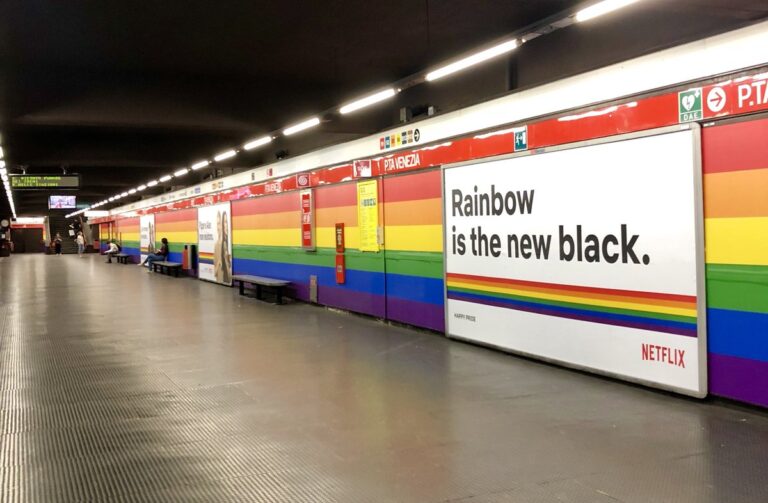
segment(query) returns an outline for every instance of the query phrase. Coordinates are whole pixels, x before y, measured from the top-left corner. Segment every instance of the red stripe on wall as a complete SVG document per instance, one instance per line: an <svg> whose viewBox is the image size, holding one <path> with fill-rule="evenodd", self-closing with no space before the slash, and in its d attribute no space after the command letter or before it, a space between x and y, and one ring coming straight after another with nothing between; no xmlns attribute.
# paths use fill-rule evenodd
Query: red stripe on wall
<svg viewBox="0 0 768 503"><path fill-rule="evenodd" d="M300 200L297 192L291 192L291 193L275 195L268 197L261 197L232 202L232 211L233 217L260 214L296 211L300 209Z"/></svg>
<svg viewBox="0 0 768 503"><path fill-rule="evenodd" d="M717 127L703 129L702 156L704 173L710 173L768 168L766 161L768 157L768 118L759 120L747 121L724 125Z"/></svg>
<svg viewBox="0 0 768 503"><path fill-rule="evenodd" d="M383 198L384 202L389 203L425 199L442 198L442 183L440 170L433 170L427 172L415 174L409 176L391 177L387 177Z"/></svg>
<svg viewBox="0 0 768 503"><path fill-rule="evenodd" d="M357 187L356 183L347 183L342 185L320 187L315 190L315 208L328 208L344 206L357 206Z"/></svg>
<svg viewBox="0 0 768 503"><path fill-rule="evenodd" d="M157 224L166 223L171 223L189 221L197 221L197 209L188 209L186 210L174 211L156 214L155 218Z"/></svg>

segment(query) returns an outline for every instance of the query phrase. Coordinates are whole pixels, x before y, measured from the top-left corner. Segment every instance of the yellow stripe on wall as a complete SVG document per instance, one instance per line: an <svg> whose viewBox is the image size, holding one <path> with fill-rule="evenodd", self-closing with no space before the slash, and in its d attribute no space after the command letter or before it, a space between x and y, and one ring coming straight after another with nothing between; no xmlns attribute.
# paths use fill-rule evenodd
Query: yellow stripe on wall
<svg viewBox="0 0 768 503"><path fill-rule="evenodd" d="M298 227L291 229L233 230L233 243L239 245L281 246L289 246L294 247L301 246L301 232Z"/></svg>
<svg viewBox="0 0 768 503"><path fill-rule="evenodd" d="M317 227L315 236L316 240L316 246L319 248L336 248L335 233L335 226L333 227ZM360 241L359 236L359 227L349 227L345 226L344 233L345 248L350 249L358 249Z"/></svg>
<svg viewBox="0 0 768 503"><path fill-rule="evenodd" d="M705 219L706 252L706 263L754 265L768 265L768 217L753 217L751 218L713 218Z"/></svg>
<svg viewBox="0 0 768 503"><path fill-rule="evenodd" d="M409 225L405 226L386 226L384 240L387 250L408 251L437 252L442 252L442 242L443 238L442 229L442 225Z"/></svg>
<svg viewBox="0 0 768 503"><path fill-rule="evenodd" d="M198 240L198 235L196 231L163 232L161 228L156 231L156 241L160 241L161 238L166 237L170 244L196 244Z"/></svg>

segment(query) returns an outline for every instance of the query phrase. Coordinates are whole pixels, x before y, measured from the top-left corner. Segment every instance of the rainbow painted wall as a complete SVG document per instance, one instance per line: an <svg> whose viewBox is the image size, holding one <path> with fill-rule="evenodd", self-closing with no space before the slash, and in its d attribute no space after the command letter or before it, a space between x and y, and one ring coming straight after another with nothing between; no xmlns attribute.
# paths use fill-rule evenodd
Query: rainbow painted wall
<svg viewBox="0 0 768 503"><path fill-rule="evenodd" d="M122 248L122 252L132 256L134 262L138 262L140 255L140 217L131 217L117 220L113 234L113 238L117 239Z"/></svg>
<svg viewBox="0 0 768 503"><path fill-rule="evenodd" d="M768 145L768 118L729 124L703 129L704 198L708 311L709 373L710 393L768 407Z"/></svg>
<svg viewBox="0 0 768 503"><path fill-rule="evenodd" d="M155 219L155 241L159 247L160 240L164 237L168 239L169 245L169 261L181 263L183 250L185 244L197 244L198 240L197 229L197 210L193 208L182 210L156 214Z"/></svg>
<svg viewBox="0 0 768 503"><path fill-rule="evenodd" d="M295 298L309 300L310 276L318 277L318 303L439 331L444 331L443 235L440 169L432 169L379 178L379 218L384 240L381 252L361 252L359 246L356 181L315 187L316 251L301 249L299 191L233 201L233 272L281 278L291 281ZM768 407L768 146L768 118L715 126L703 129L703 154L710 393ZM593 316L608 322L645 323L663 327L669 331L693 331L695 319L690 299L654 299L653 317L644 314L648 309L606 306L597 301L589 312L573 313L573 293L555 285L493 285L456 278L449 281L449 295L470 295L493 287L493 295L518 308L548 309L564 316ZM183 244L197 242L197 215L195 209L156 214L156 236L168 238L171 244L171 260L180 261ZM139 256L139 218L118 219L112 235L122 240L124 252ZM335 223L345 224L346 284L335 284ZM605 292L586 292L603 299ZM646 299L634 299L640 304L647 304Z"/></svg>

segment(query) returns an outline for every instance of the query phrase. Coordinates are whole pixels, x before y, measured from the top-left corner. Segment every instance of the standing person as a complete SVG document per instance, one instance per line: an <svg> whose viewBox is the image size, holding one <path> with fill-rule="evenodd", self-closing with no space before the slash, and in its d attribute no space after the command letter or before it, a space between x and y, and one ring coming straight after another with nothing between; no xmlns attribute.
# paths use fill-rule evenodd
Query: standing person
<svg viewBox="0 0 768 503"><path fill-rule="evenodd" d="M109 242L109 247L104 254L108 256L108 260L107 263L112 263L112 256L118 253L119 253L119 248L117 244L113 240Z"/></svg>
<svg viewBox="0 0 768 503"><path fill-rule="evenodd" d="M161 241L162 244L160 249L158 252L148 255L146 259L143 264L147 264L148 268L148 272L152 272L152 263L158 261L164 261L167 259L169 252L168 240L164 237Z"/></svg>
<svg viewBox="0 0 768 503"><path fill-rule="evenodd" d="M56 233L55 237L54 238L54 244L55 254L57 255L61 255L62 245L62 239L59 233Z"/></svg>
<svg viewBox="0 0 768 503"><path fill-rule="evenodd" d="M85 247L85 240L82 232L78 232L76 239L76 241L78 249L78 254L81 259L83 256L84 251Z"/></svg>

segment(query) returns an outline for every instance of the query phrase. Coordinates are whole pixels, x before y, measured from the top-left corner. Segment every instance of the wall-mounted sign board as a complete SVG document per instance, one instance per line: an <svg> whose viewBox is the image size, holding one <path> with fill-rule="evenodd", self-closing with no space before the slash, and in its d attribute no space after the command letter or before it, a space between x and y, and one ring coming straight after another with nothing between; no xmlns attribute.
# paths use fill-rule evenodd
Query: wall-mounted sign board
<svg viewBox="0 0 768 503"><path fill-rule="evenodd" d="M477 161L444 168L446 323L448 335L559 363L700 397L706 395L706 334L700 152L698 126L642 133L546 150L540 153Z"/></svg>
<svg viewBox="0 0 768 503"><path fill-rule="evenodd" d="M40 190L61 189L65 190L78 189L80 186L80 176L75 174L70 175L9 175L11 188L15 190Z"/></svg>

